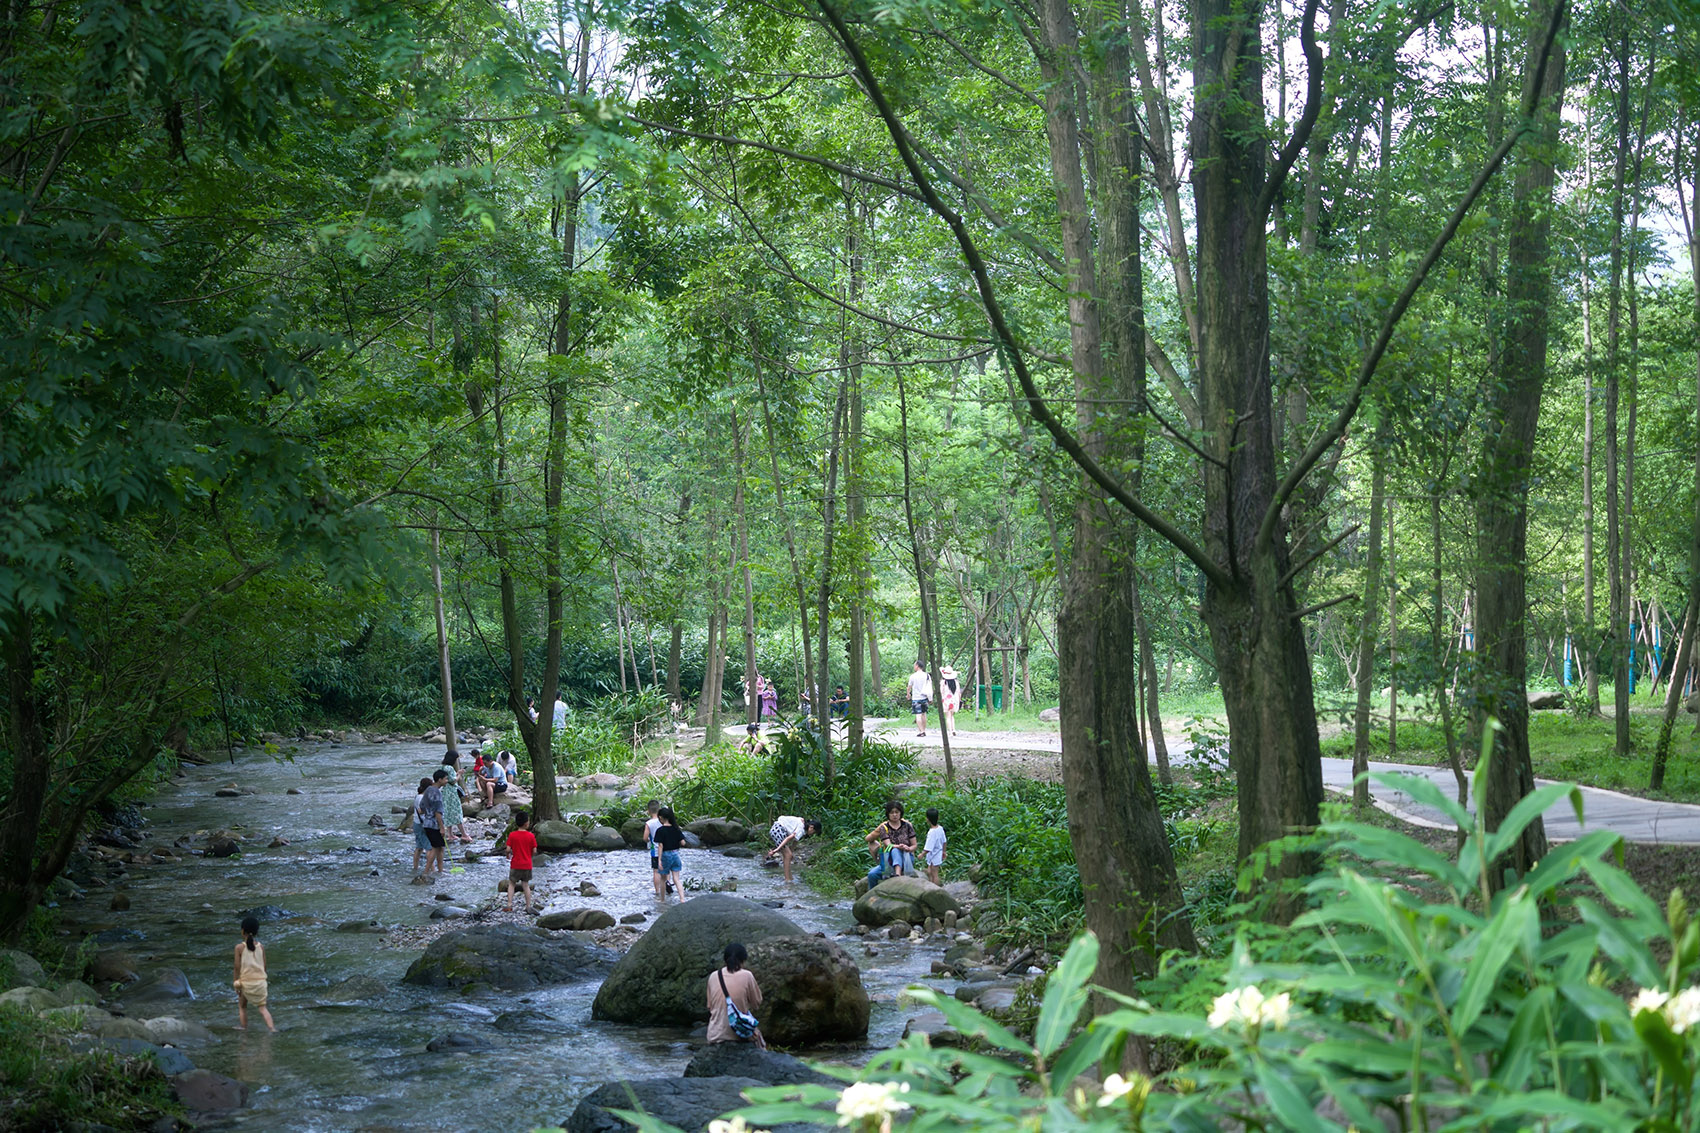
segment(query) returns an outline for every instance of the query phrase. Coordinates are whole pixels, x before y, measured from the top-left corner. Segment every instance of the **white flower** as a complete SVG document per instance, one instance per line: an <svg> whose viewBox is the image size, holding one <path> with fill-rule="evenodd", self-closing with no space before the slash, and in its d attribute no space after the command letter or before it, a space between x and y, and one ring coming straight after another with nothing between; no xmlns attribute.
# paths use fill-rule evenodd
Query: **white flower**
<svg viewBox="0 0 1700 1133"><path fill-rule="evenodd" d="M717 1119L710 1121L708 1129L710 1133L766 1133L766 1131L753 1129L742 1116L734 1116L729 1120Z"/></svg>
<svg viewBox="0 0 1700 1133"><path fill-rule="evenodd" d="M1101 1107L1113 1105L1133 1090L1134 1082L1128 1079L1124 1079L1120 1074L1113 1073L1103 1081L1103 1092L1096 1104Z"/></svg>
<svg viewBox="0 0 1700 1133"><path fill-rule="evenodd" d="M1642 1011L1659 1011L1670 997L1661 990L1649 988L1641 988L1629 1003L1629 1010L1632 1017Z"/></svg>
<svg viewBox="0 0 1700 1133"><path fill-rule="evenodd" d="M1222 1029L1232 1026L1248 1028L1270 1027L1278 1030L1287 1025L1291 1012L1290 997L1286 992L1266 998L1258 987L1251 985L1222 994L1215 999L1207 1020L1211 1028Z"/></svg>
<svg viewBox="0 0 1700 1133"><path fill-rule="evenodd" d="M1689 987L1680 992L1664 1005L1664 1012L1673 1032L1681 1034L1700 1023L1700 987Z"/></svg>
<svg viewBox="0 0 1700 1133"><path fill-rule="evenodd" d="M860 1082L851 1084L844 1089L836 1108L839 1117L837 1125L846 1126L865 1118L883 1118L909 1108L909 1104L897 1100L897 1095L909 1091L909 1083L884 1083Z"/></svg>

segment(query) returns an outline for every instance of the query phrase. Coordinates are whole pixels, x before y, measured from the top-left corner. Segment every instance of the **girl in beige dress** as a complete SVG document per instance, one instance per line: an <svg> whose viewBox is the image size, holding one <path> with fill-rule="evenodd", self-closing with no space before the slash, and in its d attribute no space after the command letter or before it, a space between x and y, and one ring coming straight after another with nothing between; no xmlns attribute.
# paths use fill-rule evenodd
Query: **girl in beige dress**
<svg viewBox="0 0 1700 1133"><path fill-rule="evenodd" d="M257 942L259 921L250 915L241 922L243 941L234 948L234 986L238 993L239 1007L239 1029L247 1030L247 1010L250 1005L257 1008L269 1031L275 1032L276 1028L268 1008L268 986L264 947Z"/></svg>

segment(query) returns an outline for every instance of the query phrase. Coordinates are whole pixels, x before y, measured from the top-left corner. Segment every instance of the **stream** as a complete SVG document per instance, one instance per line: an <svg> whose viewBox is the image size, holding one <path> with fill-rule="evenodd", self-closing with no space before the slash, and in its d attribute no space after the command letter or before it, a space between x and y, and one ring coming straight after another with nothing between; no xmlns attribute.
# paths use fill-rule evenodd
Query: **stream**
<svg viewBox="0 0 1700 1133"><path fill-rule="evenodd" d="M505 857L465 863L453 847L447 853L452 872L434 887L410 885L413 837L367 826L373 814L395 825L390 807L410 803L417 780L439 765L440 744L312 744L299 748L293 759L240 749L232 762L187 767L146 806L148 845L167 845L187 834L201 847L208 831L239 829L248 839L239 858L198 857L131 868L125 878L128 911L105 913L106 889L65 910L72 933L101 932L102 945L132 952L144 973L168 965L186 972L196 997L163 1011L211 1027L220 1041L188 1052L196 1064L250 1084L250 1106L233 1117L235 1127L270 1130L435 1130L520 1131L564 1122L581 1096L608 1080L679 1075L695 1047L685 1027L618 1025L589 1019L596 981L518 993L461 994L402 985L400 978L425 945L408 934L428 924L437 892L470 909L492 895L507 869ZM615 916L658 913L645 854L629 850L549 856L534 882L546 907L597 907ZM803 1052L830 1061L856 1063L901 1037L908 1014L897 1002L901 988L926 976L939 945L879 942L872 957L861 937L840 940L858 964L873 1006L867 1046ZM804 929L836 938L854 925L848 893L833 900L752 860L686 849L685 878L737 879L737 895L757 901L784 899L784 914ZM238 1031L230 962L242 910L278 905L290 915L263 923L276 1035L251 1010L249 1031ZM464 1053L426 1053L427 1041L450 1032L470 1032L498 1049ZM328 1002L332 987L351 977L371 977L377 996L352 1004ZM338 932L339 922L373 918L395 934ZM590 810L608 796L563 796L563 810ZM233 780L252 795L216 798L214 790ZM588 879L602 891L599 898L579 898L576 887ZM489 850L489 835L462 849ZM263 848L280 834L290 846Z"/></svg>

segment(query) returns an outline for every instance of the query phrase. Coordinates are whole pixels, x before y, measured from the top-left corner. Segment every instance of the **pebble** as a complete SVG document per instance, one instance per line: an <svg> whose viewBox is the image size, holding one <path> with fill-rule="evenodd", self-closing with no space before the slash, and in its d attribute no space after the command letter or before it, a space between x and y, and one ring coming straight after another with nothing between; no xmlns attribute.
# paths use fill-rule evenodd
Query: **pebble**
<svg viewBox="0 0 1700 1133"><path fill-rule="evenodd" d="M588 881L583 881L578 887L580 896L588 898L597 897L601 897L601 892L596 885Z"/></svg>
<svg viewBox="0 0 1700 1133"><path fill-rule="evenodd" d="M286 792L286 794L299 796L303 793L299 788L291 787Z"/></svg>
<svg viewBox="0 0 1700 1133"><path fill-rule="evenodd" d="M629 925L642 923L647 920L646 914L640 912L636 912L625 915L620 918L620 923Z"/></svg>

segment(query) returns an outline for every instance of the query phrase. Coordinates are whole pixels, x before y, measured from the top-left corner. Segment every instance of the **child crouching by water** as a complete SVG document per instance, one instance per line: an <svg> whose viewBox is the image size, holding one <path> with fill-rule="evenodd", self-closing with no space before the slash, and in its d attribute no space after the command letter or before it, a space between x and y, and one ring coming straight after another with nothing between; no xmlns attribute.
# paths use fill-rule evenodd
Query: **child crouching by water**
<svg viewBox="0 0 1700 1133"><path fill-rule="evenodd" d="M275 1032L276 1028L268 1007L268 985L264 947L257 942L258 919L249 915L240 922L244 940L235 947L233 985L238 992L239 1014L239 1029L247 1030L247 1010L250 1005L257 1008L269 1031Z"/></svg>

